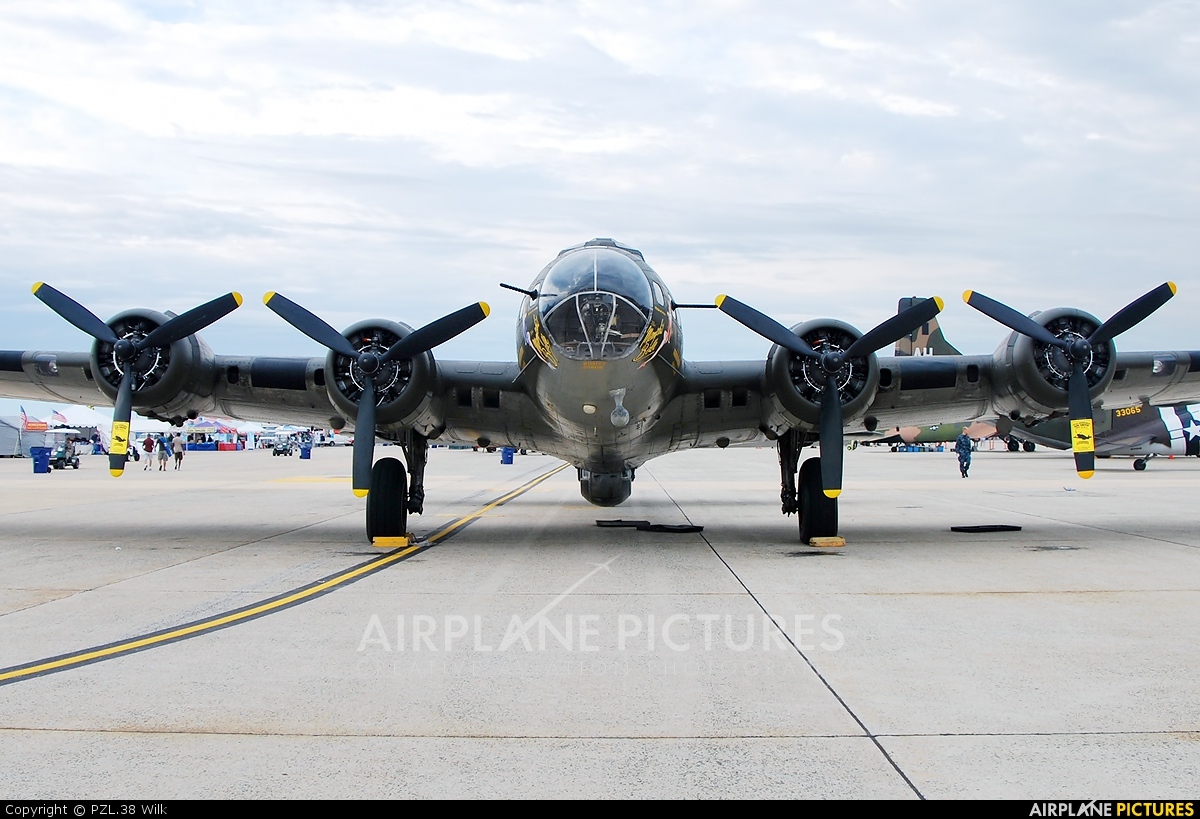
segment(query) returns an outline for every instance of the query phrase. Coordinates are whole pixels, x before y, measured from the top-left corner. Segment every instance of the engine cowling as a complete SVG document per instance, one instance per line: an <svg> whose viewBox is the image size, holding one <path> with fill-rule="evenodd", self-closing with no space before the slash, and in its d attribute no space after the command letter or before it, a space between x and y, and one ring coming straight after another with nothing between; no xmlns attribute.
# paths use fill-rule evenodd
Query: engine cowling
<svg viewBox="0 0 1200 819"><path fill-rule="evenodd" d="M786 427L804 426L814 428L819 425L821 396L826 384L826 376L818 360L798 356L777 345L772 347L767 361L766 378L771 400ZM876 354L847 360L837 376L844 422L848 423L864 413L872 401L879 384L879 369ZM828 351L844 351L863 334L849 324L833 319L815 319L795 326L791 331L808 343L818 354Z"/></svg>
<svg viewBox="0 0 1200 819"><path fill-rule="evenodd" d="M1042 417L1069 409L1067 387L1072 365L1060 349L1040 342L1020 333L1012 332L994 352L993 382L995 410L1024 417ZM1076 308L1055 308L1031 314L1031 318L1056 336L1068 341L1075 338L1087 338L1102 324L1097 318ZM1111 340L1092 348L1090 358L1085 367L1090 399L1094 400L1108 388L1115 372L1116 348Z"/></svg>
<svg viewBox="0 0 1200 819"><path fill-rule="evenodd" d="M411 359L397 360L384 365L374 377L377 405L376 422L379 426L394 423L411 424L429 405L433 398L434 360L431 352L424 352ZM357 403L363 391L363 374L356 361L331 350L326 359L326 384L331 401L345 418L357 418ZM372 352L381 355L398 341L414 332L413 328L405 324L383 319L368 319L354 324L342 334L359 352Z"/></svg>
<svg viewBox="0 0 1200 819"><path fill-rule="evenodd" d="M196 335L191 335L165 346L146 349L138 359L133 394L133 405L140 409L152 411L163 417L178 416L208 410L217 376L213 351ZM95 341L91 353L91 370L98 388L111 401L115 401L124 369L115 352L114 343ZM119 313L106 323L119 338L137 342L169 320L170 316L148 309L133 309Z"/></svg>

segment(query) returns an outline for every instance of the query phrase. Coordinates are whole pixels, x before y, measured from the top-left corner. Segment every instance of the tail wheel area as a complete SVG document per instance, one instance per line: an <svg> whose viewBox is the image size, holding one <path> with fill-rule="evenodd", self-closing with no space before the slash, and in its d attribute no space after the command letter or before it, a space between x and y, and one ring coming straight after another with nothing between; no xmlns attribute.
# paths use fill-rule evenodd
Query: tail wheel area
<svg viewBox="0 0 1200 819"><path fill-rule="evenodd" d="M404 465L397 458L383 458L375 463L371 471L370 486L367 498L366 525L368 540L373 542L377 537L400 537L406 534L407 524L407 475Z"/></svg>
<svg viewBox="0 0 1200 819"><path fill-rule="evenodd" d="M1139 471L1143 471L1147 468L1147 463L1145 459L1136 459L1133 463L1134 470Z"/></svg>
<svg viewBox="0 0 1200 819"><path fill-rule="evenodd" d="M824 494L821 473L820 457L806 459L801 465L799 472L799 535L801 543L808 544L813 537L836 537L838 533L838 507L836 498L829 498Z"/></svg>

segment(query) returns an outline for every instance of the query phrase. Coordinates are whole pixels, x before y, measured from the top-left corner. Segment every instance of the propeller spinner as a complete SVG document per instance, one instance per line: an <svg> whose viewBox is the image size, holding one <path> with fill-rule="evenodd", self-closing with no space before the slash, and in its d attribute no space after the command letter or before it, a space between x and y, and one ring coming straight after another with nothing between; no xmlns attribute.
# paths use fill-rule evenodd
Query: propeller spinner
<svg viewBox="0 0 1200 819"><path fill-rule="evenodd" d="M819 440L821 447L821 472L823 492L830 498L837 498L842 488L843 433L842 403L839 390L839 374L849 361L872 353L906 336L938 314L945 305L939 297L927 299L888 319L860 337L844 350L818 351L774 319L729 296L719 295L714 302L719 309L753 331L800 357L813 360L824 374L824 386L821 391Z"/></svg>
<svg viewBox="0 0 1200 819"><path fill-rule="evenodd" d="M129 444L129 433L135 382L153 367L155 357L147 353L166 347L208 326L240 306L242 302L241 294L232 292L172 318L140 338L118 337L111 327L77 302L49 285L39 281L32 288L33 294L64 319L98 341L112 345L114 361L121 374L115 402L109 452L111 473L115 478L123 475Z"/></svg>
<svg viewBox="0 0 1200 819"><path fill-rule="evenodd" d="M298 330L329 349L355 362L362 374L362 392L358 399L353 451L352 488L357 497L366 497L369 491L373 457L377 403L376 376L389 363L415 357L457 336L488 316L490 309L485 302L475 303L436 320L420 328L398 341L381 354L372 350L361 351L355 348L346 337L307 309L274 291L264 295L264 304Z"/></svg>

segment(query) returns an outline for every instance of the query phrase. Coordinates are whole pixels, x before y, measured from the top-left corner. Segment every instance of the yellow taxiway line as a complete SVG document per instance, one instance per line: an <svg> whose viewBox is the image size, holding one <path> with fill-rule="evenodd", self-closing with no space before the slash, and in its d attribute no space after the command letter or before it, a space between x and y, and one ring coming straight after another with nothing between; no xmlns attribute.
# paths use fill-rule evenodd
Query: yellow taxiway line
<svg viewBox="0 0 1200 819"><path fill-rule="evenodd" d="M565 469L568 464L563 464L490 502L479 509L436 530L426 538L310 584L248 606L208 617L194 622L105 645L93 647L0 670L0 685L6 684L113 658L186 639L280 611L308 601L402 561L450 537L491 510L518 497Z"/></svg>

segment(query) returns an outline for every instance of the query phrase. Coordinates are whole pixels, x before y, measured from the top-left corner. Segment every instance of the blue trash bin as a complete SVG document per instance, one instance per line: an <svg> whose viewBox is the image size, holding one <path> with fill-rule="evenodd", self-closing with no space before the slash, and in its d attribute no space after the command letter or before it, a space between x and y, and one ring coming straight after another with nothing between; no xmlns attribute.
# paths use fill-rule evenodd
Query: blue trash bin
<svg viewBox="0 0 1200 819"><path fill-rule="evenodd" d="M300 459L311 459L312 446L300 446Z"/></svg>
<svg viewBox="0 0 1200 819"><path fill-rule="evenodd" d="M33 472L36 474L44 474L50 472L50 458L52 450L48 447L31 447L30 454L33 461Z"/></svg>
<svg viewBox="0 0 1200 819"><path fill-rule="evenodd" d="M514 459L515 449L511 447L501 447L501 464L510 465L514 463Z"/></svg>

